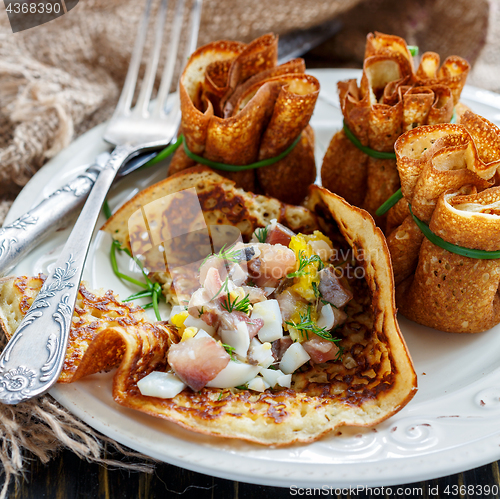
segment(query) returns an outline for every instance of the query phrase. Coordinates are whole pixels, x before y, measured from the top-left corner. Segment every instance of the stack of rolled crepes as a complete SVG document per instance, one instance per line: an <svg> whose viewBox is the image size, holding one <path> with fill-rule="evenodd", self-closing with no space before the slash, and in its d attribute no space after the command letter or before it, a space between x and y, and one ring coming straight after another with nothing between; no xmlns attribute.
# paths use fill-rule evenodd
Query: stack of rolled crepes
<svg viewBox="0 0 500 499"><path fill-rule="evenodd" d="M303 59L295 59L277 67L277 54L278 38L273 35L265 35L248 44L226 41L214 42L198 49L190 58L180 80L180 93L182 116L181 128L188 151L205 159L227 165L242 166L277 157L296 144L284 158L269 166L234 171L218 170L221 174L235 181L238 186L255 193L261 193L275 197L287 203L298 204L305 198L309 185L315 181L316 171L314 156L314 135L308 123L312 115L319 91L319 83L316 78L305 74L305 65ZM173 158L170 169L170 175L196 165L197 161L188 155L185 148L180 147Z"/></svg>
<svg viewBox="0 0 500 499"><path fill-rule="evenodd" d="M385 220L374 213L400 186L394 154L394 143L401 134L418 126L429 124L449 123L452 119L454 108L459 100L470 66L464 59L456 56L448 57L440 68L439 55L430 51L423 54L418 69L414 71L413 60L405 41L399 37L377 33L368 35L360 87L355 80L338 82L340 102L345 124L361 146L373 150L367 154L351 141L344 130L338 132L332 139L323 162L321 175L323 186L345 198L350 203L363 208L370 212L380 226L384 228ZM384 152L387 159L375 157L377 152Z"/></svg>
<svg viewBox="0 0 500 499"><path fill-rule="evenodd" d="M489 329L500 322L500 299L498 293L500 278L500 189L498 185L498 169L500 165L500 129L485 119L467 110L458 124L445 124L421 127L403 134L396 142L397 165L404 197L388 215L388 243L394 266L397 306L404 316L421 324L447 332L474 333Z"/></svg>

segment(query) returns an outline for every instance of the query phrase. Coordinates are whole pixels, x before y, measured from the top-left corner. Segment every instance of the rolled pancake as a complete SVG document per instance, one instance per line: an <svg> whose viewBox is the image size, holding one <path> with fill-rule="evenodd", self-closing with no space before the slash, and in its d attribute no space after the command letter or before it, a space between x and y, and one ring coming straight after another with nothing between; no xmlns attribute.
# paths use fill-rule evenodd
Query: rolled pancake
<svg viewBox="0 0 500 499"><path fill-rule="evenodd" d="M176 423L188 429L215 436L242 439L266 445L286 445L296 442L310 442L343 425L366 426L377 424L402 408L416 393L416 377L408 352L396 321L391 264L384 237L367 212L353 207L337 196L320 187L311 186L307 208L287 206L276 200L243 192L230 181L205 168L197 168L171 177L140 193L116 212L103 228L125 246L132 248L127 221L139 206L146 207L158 201L161 195L171 195L177 190L196 191L207 227L218 222L245 229L242 239L247 240L256 227L265 226L270 218L276 218L296 231L309 232L319 227L339 243L339 248L348 249L342 256L362 272L363 278L351 277L355 297L350 305L349 318L339 333L345 353L341 360L312 365L293 375L291 389L268 389L263 393L241 390L203 388L199 393L186 389L172 399L162 399L140 395L136 381L143 376L144 366L122 364L115 378L115 400L123 405ZM182 210L178 218L189 219L189 214ZM172 299L167 281L166 298ZM161 281L165 274L156 273L156 278ZM165 219L160 213L156 221Z"/></svg>
<svg viewBox="0 0 500 499"><path fill-rule="evenodd" d="M270 195L288 203L299 204L307 194L307 188L316 178L313 132L308 126L319 92L319 83L316 78L306 74L303 59L295 59L277 67L277 36L265 35L247 45L233 42L214 42L200 48L192 54L181 77L179 87L182 115L181 128L186 144L190 151L209 160L227 164L241 166L278 156L290 146L302 132L301 139L289 154L275 164L257 169L220 173L235 181L238 186L254 192ZM188 157L183 148L179 148L171 160L170 175L194 166L196 162Z"/></svg>
<svg viewBox="0 0 500 499"><path fill-rule="evenodd" d="M411 204L414 216L428 224L433 233L450 243L467 248L489 251L500 251L499 187L493 186L500 161L500 129L483 118L468 111L464 114L460 125L440 125L423 127L406 133L399 138L395 146L404 199L399 206L401 219L388 236L388 243L393 261L398 309L409 319L443 331L462 333L476 333L489 329L500 322L500 311L497 293L500 280L500 260L471 258L452 253L430 242L422 233L410 213L400 206Z"/></svg>
<svg viewBox="0 0 500 499"><path fill-rule="evenodd" d="M167 324L160 322L153 324L148 320L143 309L132 304L121 303L111 291L90 291L81 283L78 295L69 336L68 346L61 374L58 383L71 383L84 376L110 370L120 364L125 357L128 362L143 363L143 358L148 358L147 370L165 368L165 353L171 341L177 341L176 330ZM7 338L11 338L42 287L45 276L36 277L7 277L0 280L0 326Z"/></svg>
<svg viewBox="0 0 500 499"><path fill-rule="evenodd" d="M403 39L395 36L377 33L368 35L360 86L355 79L338 83L339 98L345 123L363 145L380 152L393 152L395 140L403 133L420 125L445 123L450 122L470 67L466 61L458 57L448 57L440 68L439 55L430 52L423 54L419 68L414 73L413 60ZM395 159L378 159L365 154L354 145L341 130L334 135L324 158L321 173L322 185L343 197L350 203L364 208L374 217L378 225L385 229L385 217L377 217L375 212L400 186Z"/></svg>

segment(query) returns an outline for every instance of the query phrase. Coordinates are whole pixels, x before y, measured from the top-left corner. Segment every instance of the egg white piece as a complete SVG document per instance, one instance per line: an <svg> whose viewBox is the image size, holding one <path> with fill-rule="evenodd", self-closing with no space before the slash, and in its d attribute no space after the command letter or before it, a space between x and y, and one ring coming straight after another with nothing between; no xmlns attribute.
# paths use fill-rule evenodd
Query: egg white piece
<svg viewBox="0 0 500 499"><path fill-rule="evenodd" d="M185 307L177 305L173 305L171 311L168 321L171 323L172 318L176 315L186 311Z"/></svg>
<svg viewBox="0 0 500 499"><path fill-rule="evenodd" d="M250 348L248 352L248 356L258 363L259 366L266 368L270 366L275 360L272 354L272 346L270 342L261 343L257 338L253 338L250 343Z"/></svg>
<svg viewBox="0 0 500 499"><path fill-rule="evenodd" d="M230 361L226 367L223 370L219 372L217 376L206 384L207 387L220 388L229 388L244 385L255 377L260 370L260 366L255 366L239 362Z"/></svg>
<svg viewBox="0 0 500 499"><path fill-rule="evenodd" d="M248 389L260 392L264 392L266 389L270 387L271 386L267 383L265 381L262 377L257 377L253 379L247 384Z"/></svg>
<svg viewBox="0 0 500 499"><path fill-rule="evenodd" d="M250 344L250 339L249 335L248 328L245 322L238 323L236 331L234 330L220 330L219 334L222 340L222 342L233 347L236 354L242 357L246 357Z"/></svg>
<svg viewBox="0 0 500 499"><path fill-rule="evenodd" d="M265 368L260 371L264 379L271 387L275 387L278 383L278 379L283 376L284 376L284 374L281 370L277 369L276 370L270 369L265 369Z"/></svg>
<svg viewBox="0 0 500 499"><path fill-rule="evenodd" d="M281 338L283 336L282 317L278 301L273 299L253 304L253 309L251 317L253 319L262 319L264 323L263 327L259 330L258 337L261 342L271 342Z"/></svg>
<svg viewBox="0 0 500 499"><path fill-rule="evenodd" d="M199 329L203 329L205 331L211 336L215 335L216 330L214 327L210 326L203 321L202 319L193 317L192 315L188 315L188 316L184 322L184 326L189 327L195 327Z"/></svg>
<svg viewBox="0 0 500 499"><path fill-rule="evenodd" d="M288 375L283 375L278 378L277 380L277 384L281 386L286 388L290 388L291 386L292 375L290 374L286 374Z"/></svg>
<svg viewBox="0 0 500 499"><path fill-rule="evenodd" d="M335 318L332 306L327 304L322 307L321 311L321 315L317 322L318 328L324 328L328 331L332 329L335 322Z"/></svg>
<svg viewBox="0 0 500 499"><path fill-rule="evenodd" d="M286 374L291 374L297 370L301 366L307 362L310 358L309 354L305 350L299 342L295 342L286 350L279 365L281 371Z"/></svg>
<svg viewBox="0 0 500 499"><path fill-rule="evenodd" d="M154 371L137 382L137 385L142 395L163 398L173 398L184 389L187 385L178 378L175 374L156 371Z"/></svg>

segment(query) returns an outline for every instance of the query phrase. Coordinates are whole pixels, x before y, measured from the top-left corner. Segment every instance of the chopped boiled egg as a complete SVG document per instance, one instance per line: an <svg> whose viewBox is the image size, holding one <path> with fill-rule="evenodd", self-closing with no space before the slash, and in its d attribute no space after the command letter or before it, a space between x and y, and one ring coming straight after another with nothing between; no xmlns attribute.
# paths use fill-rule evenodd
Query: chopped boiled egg
<svg viewBox="0 0 500 499"><path fill-rule="evenodd" d="M219 334L223 342L224 343L233 347L236 354L242 357L246 357L250 344L250 338L247 325L245 322L239 322L236 327L236 330L219 330Z"/></svg>
<svg viewBox="0 0 500 499"><path fill-rule="evenodd" d="M194 327L189 327L185 329L184 329L181 340L181 342L189 339L192 338L197 335L198 331L198 329Z"/></svg>
<svg viewBox="0 0 500 499"><path fill-rule="evenodd" d="M248 364L234 361L230 361L225 368L220 371L217 376L206 384L207 387L218 388L231 388L244 385L255 377L260 370L260 366L255 366Z"/></svg>
<svg viewBox="0 0 500 499"><path fill-rule="evenodd" d="M270 366L275 360L272 354L272 345L268 342L262 343L254 337L250 343L250 347L248 353L248 357L257 362L259 366L266 368Z"/></svg>
<svg viewBox="0 0 500 499"><path fill-rule="evenodd" d="M291 386L292 374L285 374L287 375L283 375L278 378L277 379L277 384L281 386L286 388L290 388Z"/></svg>
<svg viewBox="0 0 500 499"><path fill-rule="evenodd" d="M263 301L254 304L251 317L253 319L262 319L264 322L264 326L259 330L258 337L261 342L271 342L283 337L282 317L278 301L274 299L270 300Z"/></svg>
<svg viewBox="0 0 500 499"><path fill-rule="evenodd" d="M171 311L169 315L169 319L178 314L182 312L186 311L186 307L178 305L174 305L173 307L172 305Z"/></svg>
<svg viewBox="0 0 500 499"><path fill-rule="evenodd" d="M318 328L324 328L329 332L334 326L335 322L335 318L333 309L331 305L325 304L321 310L321 314L317 322Z"/></svg>
<svg viewBox="0 0 500 499"><path fill-rule="evenodd" d="M176 313L172 313L169 319L169 322L173 325L179 328L183 327L184 325L185 320L188 318L189 314L187 310L183 309L182 311ZM177 307L173 307L173 309L175 308Z"/></svg>
<svg viewBox="0 0 500 499"><path fill-rule="evenodd" d="M285 375L284 374L281 370L277 369L261 369L261 373L264 379L271 387L275 387L278 383L278 378L279 378Z"/></svg>
<svg viewBox="0 0 500 499"><path fill-rule="evenodd" d="M151 396L161 398L173 398L184 389L187 385L178 378L175 374L156 371L154 371L137 382L137 385L142 395L147 396Z"/></svg>
<svg viewBox="0 0 500 499"><path fill-rule="evenodd" d="M206 324L202 319L193 317L192 315L188 315L188 316L184 321L183 325L186 327L194 327L205 330L209 335L213 336L215 333L216 329L213 327Z"/></svg>
<svg viewBox="0 0 500 499"><path fill-rule="evenodd" d="M307 362L310 358L309 354L305 350L302 345L298 342L291 345L285 352L279 365L279 367L283 373L288 374L294 373L297 369Z"/></svg>
<svg viewBox="0 0 500 499"><path fill-rule="evenodd" d="M266 389L270 387L271 386L267 383L265 381L262 377L257 377L249 381L247 385L248 389L260 392L264 392Z"/></svg>

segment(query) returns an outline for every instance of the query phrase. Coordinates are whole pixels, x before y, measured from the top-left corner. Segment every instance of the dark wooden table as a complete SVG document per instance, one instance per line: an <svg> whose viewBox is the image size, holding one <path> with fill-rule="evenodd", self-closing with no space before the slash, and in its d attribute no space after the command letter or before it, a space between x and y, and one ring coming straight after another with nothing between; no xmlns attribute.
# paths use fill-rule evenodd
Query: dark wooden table
<svg viewBox="0 0 500 499"><path fill-rule="evenodd" d="M154 473L150 474L108 469L102 466L81 460L69 451L63 451L48 464L43 466L37 459L28 462L26 478L10 485L8 499L159 499L170 498L193 499L282 499L292 497L313 497L313 490L308 495L306 490L279 488L247 484L216 478L185 470L171 465L160 463L156 465ZM369 498L384 497L449 498L453 497L470 498L499 498L500 479L498 463L495 463L462 473L434 480L390 487L383 491L379 488L352 494L328 494L323 491L317 491L315 497ZM128 462L142 462L136 459L128 459ZM485 486L489 486L489 493L485 493Z"/></svg>

